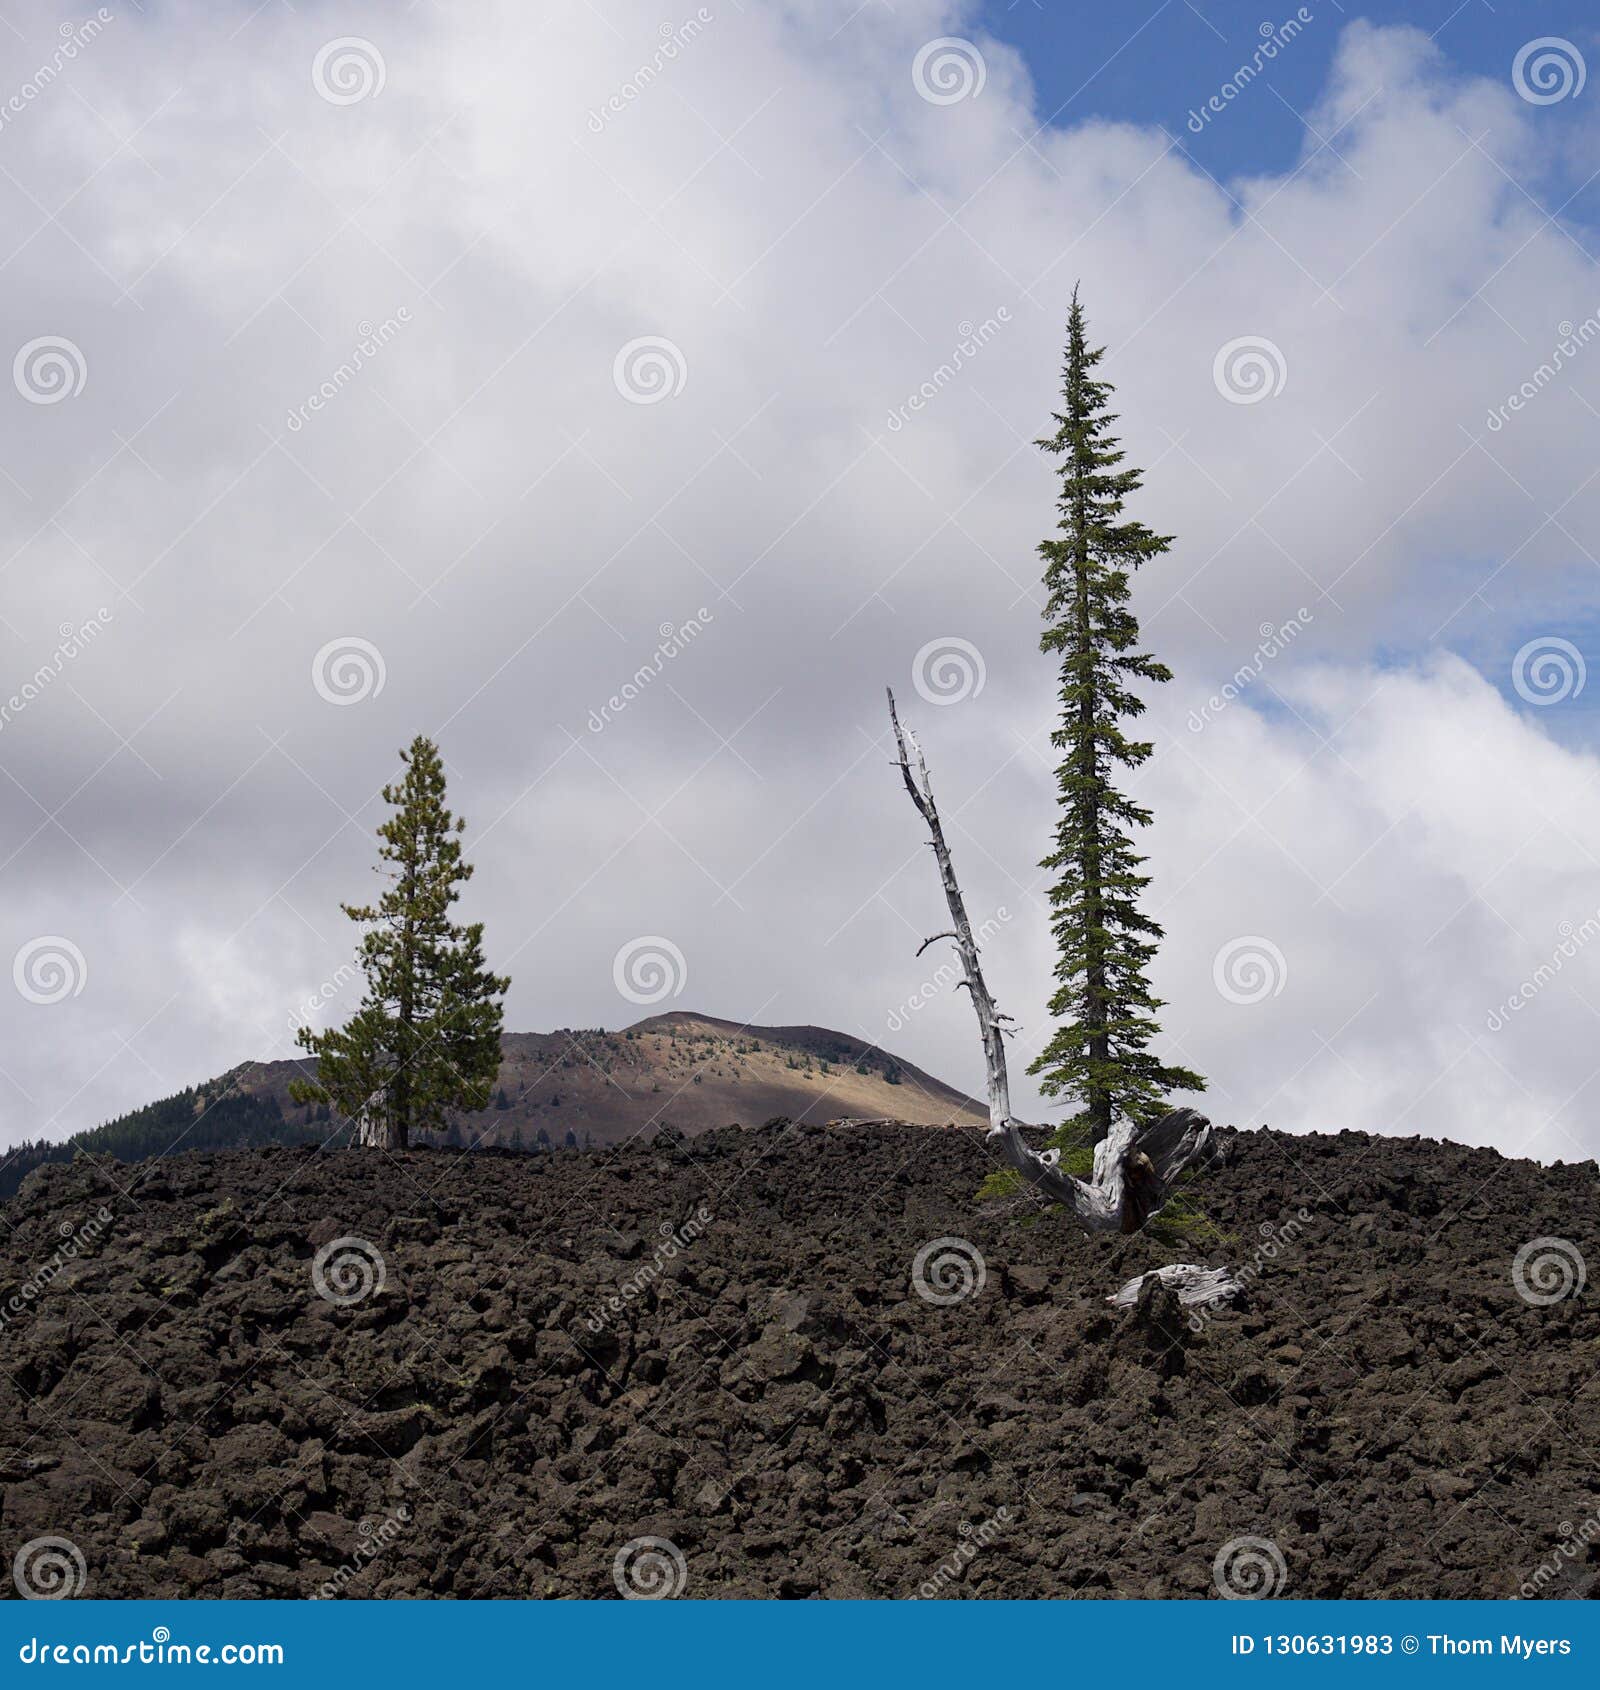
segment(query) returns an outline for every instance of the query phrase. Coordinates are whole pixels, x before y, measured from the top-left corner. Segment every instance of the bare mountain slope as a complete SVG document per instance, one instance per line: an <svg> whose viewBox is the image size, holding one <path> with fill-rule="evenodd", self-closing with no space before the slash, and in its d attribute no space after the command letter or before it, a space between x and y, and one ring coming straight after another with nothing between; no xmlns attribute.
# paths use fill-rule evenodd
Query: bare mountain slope
<svg viewBox="0 0 1600 1690"><path fill-rule="evenodd" d="M561 1029L547 1034L506 1034L495 1104L481 1113L462 1116L457 1130L463 1141L532 1148L539 1143L605 1146L669 1125L690 1135L736 1122L753 1126L778 1116L818 1123L841 1118L888 1118L928 1125L982 1125L988 1117L980 1103L862 1039L816 1026L753 1027L692 1012L676 1011L648 1018L620 1031ZM290 1124L302 1123L308 1112L289 1100L288 1083L309 1064L281 1062L249 1065L232 1076L235 1090L278 1103Z"/></svg>

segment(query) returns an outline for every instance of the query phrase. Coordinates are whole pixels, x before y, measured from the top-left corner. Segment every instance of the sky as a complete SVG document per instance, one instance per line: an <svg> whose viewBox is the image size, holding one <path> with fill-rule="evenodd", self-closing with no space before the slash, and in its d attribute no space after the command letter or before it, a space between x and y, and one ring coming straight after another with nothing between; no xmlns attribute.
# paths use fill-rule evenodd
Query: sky
<svg viewBox="0 0 1600 1690"><path fill-rule="evenodd" d="M1051 466L1033 446L1056 402L1066 302L1079 284L1131 459L1147 474L1135 513L1176 542L1136 583L1145 641L1175 673L1143 718L1157 753L1142 770L1164 1054L1208 1076L1202 1108L1225 1124L1444 1136L1553 1161L1600 1151L1600 797L1595 426L1600 414L1594 30L1543 5L1308 7L1263 17L1230 4L1121 8L832 0L678 8L612 0L565 8L173 3L89 12L32 5L0 25L0 354L0 906L14 990L0 994L0 1127L8 1141L62 1136L246 1061L291 1055L294 1027L349 1013L353 930L337 906L369 895L381 790L414 733L439 739L477 873L468 892L516 1030L622 1025L664 1009L847 1029L977 1092L983 1064L971 1012L916 947L945 923L935 871L890 758L885 685L923 741L998 1003L1017 1018L1013 1098L1030 1120L1060 1116L1022 1072L1049 1037L1053 670L1039 651L1039 544L1054 522Z"/></svg>
<svg viewBox="0 0 1600 1690"><path fill-rule="evenodd" d="M1570 40L1582 51L1589 41L1576 9L1560 0L1513 0L1493 6L1482 0L1385 0L1361 7L1327 3L1271 10L1239 0L1156 0L1128 7L1099 7L1059 0L990 0L978 14L986 30L1024 54L1037 91L1040 119L1062 126L1093 119L1162 125L1184 144L1194 164L1218 178L1292 169L1299 160L1311 117L1337 54L1344 28L1357 18L1378 26L1412 28L1429 36L1460 72L1503 79L1523 45L1544 36ZM1262 43L1291 19L1299 23L1290 42L1264 62L1228 123L1205 121L1192 130L1187 121ZM1558 102L1576 131L1582 122L1578 107Z"/></svg>

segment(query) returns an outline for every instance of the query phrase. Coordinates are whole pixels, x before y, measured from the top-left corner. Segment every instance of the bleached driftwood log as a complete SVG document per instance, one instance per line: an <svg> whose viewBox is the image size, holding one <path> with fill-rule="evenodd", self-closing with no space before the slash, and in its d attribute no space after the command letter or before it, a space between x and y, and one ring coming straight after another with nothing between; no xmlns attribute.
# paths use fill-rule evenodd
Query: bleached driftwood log
<svg viewBox="0 0 1600 1690"><path fill-rule="evenodd" d="M926 762L915 734L901 726L891 689L889 708L906 789L927 826L953 927L925 941L921 949L945 937L955 942L965 976L958 984L968 990L978 1020L985 1056L990 1117L988 1137L1022 1178L1052 1199L1068 1205L1087 1231L1135 1233L1164 1205L1179 1174L1209 1150L1213 1131L1207 1118L1190 1109L1174 1110L1143 1130L1123 1120L1095 1147L1092 1179L1087 1182L1060 1170L1057 1150L1035 1151L1027 1144L1011 1111L1003 1023L1011 1019L998 1011L984 979L979 954L931 788ZM1184 1268L1185 1273L1202 1274L1208 1269Z"/></svg>
<svg viewBox="0 0 1600 1690"><path fill-rule="evenodd" d="M1173 1289L1181 1305L1209 1304L1231 1298L1242 1288L1230 1268L1209 1269L1187 1264L1174 1264L1134 1277L1105 1300L1114 1306L1124 1308L1135 1306L1145 1282L1152 1277Z"/></svg>

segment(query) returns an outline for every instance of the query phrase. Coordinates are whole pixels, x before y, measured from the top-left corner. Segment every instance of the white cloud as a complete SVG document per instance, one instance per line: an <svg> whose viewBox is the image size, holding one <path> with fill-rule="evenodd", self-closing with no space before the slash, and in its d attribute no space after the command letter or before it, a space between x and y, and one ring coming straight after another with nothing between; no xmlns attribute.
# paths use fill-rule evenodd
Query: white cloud
<svg viewBox="0 0 1600 1690"><path fill-rule="evenodd" d="M1550 1154L1582 1126L1586 953L1498 1036L1482 1020L1588 906L1590 758L1547 737L1572 717L1513 709L1455 658L1535 616L1568 633L1596 551L1588 404L1600 404L1600 352L1584 351L1503 430L1484 419L1600 301L1593 264L1541 202L1547 131L1507 84L1464 79L1418 34L1352 24L1295 171L1222 187L1154 132L1102 122L1042 133L1016 56L986 39L982 95L945 106L918 97L910 67L922 43L971 26L935 3L714 12L596 134L587 119L659 54L659 13L615 0L539 19L512 5L441 14L187 7L119 19L6 128L10 257L0 275L16 342L64 334L85 353L84 392L56 405L0 404L0 659L20 681L51 653L60 623L114 608L107 632L0 736L13 802L0 826L8 941L76 934L92 985L68 1006L4 1005L7 1135L65 1131L252 1055L348 953L335 905L365 884L377 789L412 732L439 731L481 866L471 895L512 975L514 1027L623 1021L609 962L625 939L660 932L682 946L706 1010L878 1034L929 970L910 953L938 922L937 889L883 747L882 682L915 700L978 915L1013 910L990 951L1003 1001L1034 1028L1048 976L1036 863L1050 828L1048 667L1037 653L1036 544L1050 523L1051 472L1031 445L1054 402L1064 299L1079 277L1146 488L1139 512L1181 541L1139 586L1147 636L1180 676L1153 714L1163 751L1149 773L1170 1032L1213 1081L1218 1115L1489 1138ZM1211 958L1238 934L1270 936L1290 963L1285 991L1253 1009L1217 999ZM956 1001L924 1007L892 1042L913 1060L977 1085L976 1042ZM950 634L983 652L984 693L947 710L914 699L914 654ZM317 95L311 62L333 34L369 38L385 62L381 94L344 106ZM1260 404L1230 405L1212 385L1217 349L1247 335L1281 349L1284 389ZM310 684L315 654L351 634L383 654L383 692L334 708ZM612 382L618 350L653 335L682 351L683 391L657 404L627 404ZM1301 605L1308 631L1200 735L1183 723ZM701 605L714 621L599 735L586 719ZM947 381L952 349L1004 306L1009 320ZM347 376L353 347L404 308L412 320ZM885 419L926 382L935 396L900 430ZM335 396L293 431L285 419L327 383Z"/></svg>
<svg viewBox="0 0 1600 1690"><path fill-rule="evenodd" d="M1440 1134L1527 1154L1570 1157L1594 1150L1585 1034L1600 998L1600 945L1590 949L1584 927L1600 913L1600 867L1592 843L1600 816L1600 766L1592 754L1563 750L1460 660L1442 654L1416 669L1328 668L1265 677L1293 714L1270 720L1236 704L1205 729L1206 756L1173 738L1150 787L1164 814L1201 819L1182 832L1164 829L1160 859L1163 917L1175 932L1163 976L1185 1047L1222 1081L1212 1099L1241 1121L1269 1120ZM1205 988L1214 954L1237 934L1265 935L1287 962L1283 991L1256 1004L1236 1004ZM1516 1012L1502 1006L1566 947L1551 981Z"/></svg>

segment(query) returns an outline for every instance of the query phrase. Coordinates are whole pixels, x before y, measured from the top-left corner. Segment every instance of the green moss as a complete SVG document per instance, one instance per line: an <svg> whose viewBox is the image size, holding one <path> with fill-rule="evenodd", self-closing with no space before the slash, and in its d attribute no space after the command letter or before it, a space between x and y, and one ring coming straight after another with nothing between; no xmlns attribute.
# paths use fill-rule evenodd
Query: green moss
<svg viewBox="0 0 1600 1690"><path fill-rule="evenodd" d="M1185 1173L1166 1205L1144 1228L1145 1235L1169 1247L1183 1246L1190 1251L1236 1245L1237 1239L1210 1218L1191 1191L1196 1175ZM1093 1143L1088 1126L1076 1120L1062 1124L1051 1136L1047 1147L1061 1151L1060 1171L1086 1181L1093 1176ZM1009 1167L993 1170L982 1182L976 1195L981 1202L1015 1197L1026 1188L1020 1175Z"/></svg>
<svg viewBox="0 0 1600 1690"><path fill-rule="evenodd" d="M1180 1188L1145 1228L1148 1235L1164 1244L1176 1246L1180 1244L1201 1249L1226 1247L1237 1243L1236 1238L1212 1220L1189 1192Z"/></svg>
<svg viewBox="0 0 1600 1690"><path fill-rule="evenodd" d="M1057 1129L1048 1141L1047 1147L1061 1151L1060 1170L1066 1174L1087 1180L1093 1176L1093 1143L1088 1128L1076 1122L1067 1122ZM990 1173L981 1184L977 1193L979 1200L986 1201L1014 1196L1025 1188L1019 1173L1010 1168L1000 1168Z"/></svg>

